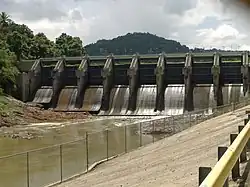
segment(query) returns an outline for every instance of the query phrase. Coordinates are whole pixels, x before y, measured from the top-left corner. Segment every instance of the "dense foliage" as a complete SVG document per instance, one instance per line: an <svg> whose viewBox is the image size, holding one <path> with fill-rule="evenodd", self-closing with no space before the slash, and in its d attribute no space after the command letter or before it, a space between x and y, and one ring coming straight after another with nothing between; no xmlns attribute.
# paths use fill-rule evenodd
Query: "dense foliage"
<svg viewBox="0 0 250 187"><path fill-rule="evenodd" d="M118 37L110 40L100 40L93 44L88 45L85 47L88 54L91 55L106 55L110 53L117 54L117 55L132 54L136 53L145 54L151 54L160 53L163 51L167 53L182 52L188 52L189 48L185 45L181 45L180 43L173 40L168 40L164 38L148 33L128 33L127 35L121 36Z"/></svg>
<svg viewBox="0 0 250 187"><path fill-rule="evenodd" d="M85 53L82 41L79 37L73 37L64 33L63 33L54 41L49 40L44 33L34 34L32 30L28 28L28 26L21 24L17 24L10 19L9 15L4 12L0 13L0 95L3 91L5 92L9 92L15 87L15 83L16 77L19 73L16 65L19 60L24 59L35 59L44 57L67 56L81 56Z"/></svg>

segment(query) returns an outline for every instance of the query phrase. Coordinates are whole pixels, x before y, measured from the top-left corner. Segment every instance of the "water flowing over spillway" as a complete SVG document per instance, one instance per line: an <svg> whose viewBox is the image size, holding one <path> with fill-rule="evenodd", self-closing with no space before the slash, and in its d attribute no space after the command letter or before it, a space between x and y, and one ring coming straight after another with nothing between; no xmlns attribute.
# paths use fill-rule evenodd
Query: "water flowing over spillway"
<svg viewBox="0 0 250 187"><path fill-rule="evenodd" d="M61 90L57 103L56 110L61 111L74 111L76 110L94 112L99 112L99 115L170 115L179 115L184 113L184 107L185 85L170 85L166 87L164 95L164 111L155 111L156 103L157 85L143 85L138 89L136 101L136 111L128 111L129 95L129 87L126 85L118 85L111 89L109 107L108 111L100 111L102 103L103 91L103 86L99 86L91 86L86 89L84 95L82 108L79 109L75 108L76 104L77 90L77 86L68 86ZM206 112L211 113L216 106L216 101L215 101L213 84L195 85L193 92L193 99L194 111L200 111L206 109ZM223 105L225 105L242 101L248 97L243 95L243 84L229 84L222 87ZM51 86L44 86L37 90L33 103L50 103L53 95L53 91Z"/></svg>
<svg viewBox="0 0 250 187"><path fill-rule="evenodd" d="M33 100L34 103L50 103L50 102L52 98L53 91L51 86L43 86L39 89L38 89Z"/></svg>
<svg viewBox="0 0 250 187"><path fill-rule="evenodd" d="M77 94L78 92L76 87L75 89L73 89L69 102L68 107L69 110L71 110L75 109Z"/></svg>
<svg viewBox="0 0 250 187"><path fill-rule="evenodd" d="M86 111L96 112L100 110L101 106L101 102L103 93L103 86L90 86L92 87L87 88L84 95L83 105L81 109L81 110Z"/></svg>
<svg viewBox="0 0 250 187"><path fill-rule="evenodd" d="M156 85L143 85L138 89L137 100L136 106L137 104L136 111L132 114L141 115L154 115L155 113L154 108L155 110L156 98L156 93L157 89Z"/></svg>
<svg viewBox="0 0 250 187"><path fill-rule="evenodd" d="M243 100L244 100L245 97L243 91L243 85L241 84L237 84L231 85L233 84L227 84L229 85L225 85L222 90L223 94L223 104L229 104L239 102Z"/></svg>
<svg viewBox="0 0 250 187"><path fill-rule="evenodd" d="M63 89L62 90L59 96L59 98L57 104L56 110L73 110L75 107L77 91L77 88L75 87L67 87Z"/></svg>
<svg viewBox="0 0 250 187"><path fill-rule="evenodd" d="M125 115L127 111L129 96L129 90L128 86L118 85L118 87L112 89L110 97L110 109L107 113L110 115Z"/></svg>
<svg viewBox="0 0 250 187"><path fill-rule="evenodd" d="M216 106L216 102L214 98L213 84L209 84L207 85L196 85L198 86L194 87L193 96L194 110L197 111L207 109L207 112L211 113L212 112L212 108L215 108Z"/></svg>
<svg viewBox="0 0 250 187"><path fill-rule="evenodd" d="M211 113L213 108L217 107L216 106L216 102L214 96L213 85L197 85L194 89L194 99L193 97L194 105L194 110L196 111L204 109L208 109L208 112ZM223 101L223 105L227 105L232 103L236 103L244 100L245 98L243 91L243 85L241 84L237 84L231 85L233 84L227 84L229 85L225 85L222 87Z"/></svg>
<svg viewBox="0 0 250 187"><path fill-rule="evenodd" d="M165 111L162 112L163 115L179 115L183 113L184 107L184 100L185 86L183 85L171 85L173 86L168 86L165 91L165 97L164 95L165 105Z"/></svg>

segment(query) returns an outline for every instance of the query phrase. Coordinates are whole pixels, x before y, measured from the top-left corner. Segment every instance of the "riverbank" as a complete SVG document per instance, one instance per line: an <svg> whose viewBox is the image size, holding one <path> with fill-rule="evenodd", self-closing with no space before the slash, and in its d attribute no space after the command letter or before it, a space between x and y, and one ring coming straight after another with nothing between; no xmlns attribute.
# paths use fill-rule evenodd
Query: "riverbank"
<svg viewBox="0 0 250 187"><path fill-rule="evenodd" d="M181 132L152 144L121 156L100 165L94 170L80 177L62 184L58 185L58 187L64 187L91 186L95 187L116 186L130 187L137 186L175 186L198 186L198 170L199 166L214 166L217 160L217 147L220 146L229 144L229 134L238 132L238 125L243 124L243 120L245 117L245 110L250 108L248 105L247 107L242 108L211 119L189 128Z"/></svg>
<svg viewBox="0 0 250 187"><path fill-rule="evenodd" d="M51 110L44 110L41 106L37 105L26 104L11 97L4 96L0 96L0 127L8 127L20 125L27 125L32 123L49 122L57 122L70 121L81 120L86 119L89 115L89 114L81 112L82 113L73 113L59 112L55 112Z"/></svg>

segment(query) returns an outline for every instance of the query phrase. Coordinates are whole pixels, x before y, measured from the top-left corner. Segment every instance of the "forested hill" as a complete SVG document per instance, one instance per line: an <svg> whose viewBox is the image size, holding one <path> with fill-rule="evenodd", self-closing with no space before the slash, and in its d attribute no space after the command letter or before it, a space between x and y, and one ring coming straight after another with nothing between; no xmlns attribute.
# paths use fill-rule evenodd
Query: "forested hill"
<svg viewBox="0 0 250 187"><path fill-rule="evenodd" d="M189 50L188 46L182 45L178 42L173 40L169 40L149 33L128 33L128 34L109 40L98 40L96 43L90 44L86 46L85 47L86 52L90 55L106 55L112 53L118 55L132 54L137 53L142 54L146 54L150 53L151 54L160 53L163 51L167 53L184 52L188 52Z"/></svg>

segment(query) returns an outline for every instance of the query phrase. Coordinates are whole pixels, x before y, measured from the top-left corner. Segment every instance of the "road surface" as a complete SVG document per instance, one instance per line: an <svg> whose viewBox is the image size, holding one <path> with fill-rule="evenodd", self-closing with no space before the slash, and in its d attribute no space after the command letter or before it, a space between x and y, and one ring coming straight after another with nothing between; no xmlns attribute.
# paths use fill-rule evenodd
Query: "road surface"
<svg viewBox="0 0 250 187"><path fill-rule="evenodd" d="M91 187L140 187L187 187L198 186L198 170L199 166L208 166L212 167L216 164L217 158L217 146L229 146L229 133L237 133L238 125L243 125L243 120L245 117L245 110L250 109L250 105L234 112L231 112L204 122L172 136L129 153L123 155L100 165L96 169L91 172L57 186L60 187L80 187L84 186Z"/></svg>

